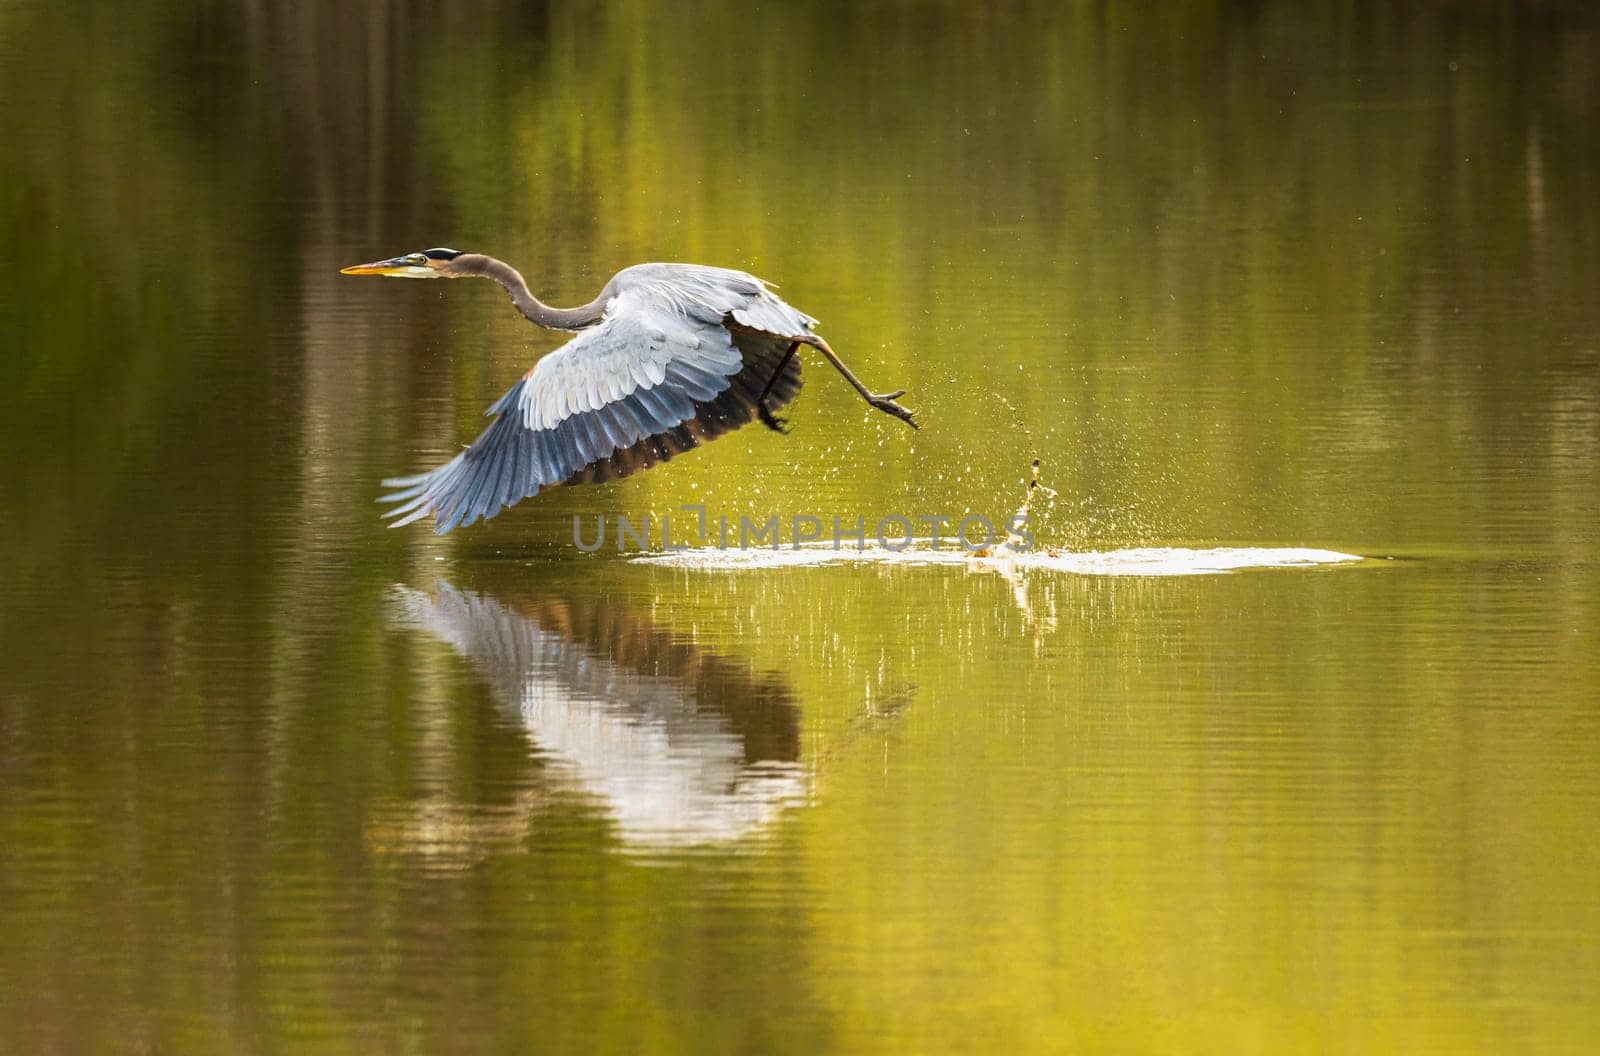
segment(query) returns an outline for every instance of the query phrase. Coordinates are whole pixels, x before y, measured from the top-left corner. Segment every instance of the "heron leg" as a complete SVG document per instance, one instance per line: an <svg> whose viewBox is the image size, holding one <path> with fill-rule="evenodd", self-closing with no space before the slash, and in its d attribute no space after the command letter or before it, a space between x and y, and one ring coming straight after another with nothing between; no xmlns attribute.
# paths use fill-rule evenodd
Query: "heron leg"
<svg viewBox="0 0 1600 1056"><path fill-rule="evenodd" d="M867 389L824 340L816 335L809 335L803 342L819 350L855 389L869 405L902 420L915 429L920 427L915 420L913 411L896 402L906 392L902 389L888 394L876 394Z"/></svg>
<svg viewBox="0 0 1600 1056"><path fill-rule="evenodd" d="M757 408L760 419L767 427L782 434L786 434L790 430L786 419L778 418L766 405L766 399L782 375L789 362L796 354L802 343L797 340L792 342L774 372L757 399Z"/></svg>

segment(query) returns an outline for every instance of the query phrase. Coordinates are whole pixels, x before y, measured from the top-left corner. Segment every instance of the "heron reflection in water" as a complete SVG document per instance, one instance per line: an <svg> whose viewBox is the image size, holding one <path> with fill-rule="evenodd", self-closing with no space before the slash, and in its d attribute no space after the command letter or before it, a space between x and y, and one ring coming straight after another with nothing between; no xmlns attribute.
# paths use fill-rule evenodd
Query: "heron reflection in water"
<svg viewBox="0 0 1600 1056"><path fill-rule="evenodd" d="M702 649L623 610L592 600L539 595L511 602L460 590L441 580L434 593L396 588L404 620L448 642L483 674L501 703L518 717L536 744L565 766L578 786L604 804L625 843L638 846L676 846L730 841L752 833L807 797L807 773L800 763L799 714L792 691L780 678Z"/></svg>
<svg viewBox="0 0 1600 1056"><path fill-rule="evenodd" d="M549 486L619 480L757 419L781 433L785 424L773 414L796 398L801 386L799 351L804 345L819 351L871 406L916 427L913 412L896 401L905 392L872 393L813 329L818 321L776 297L764 281L744 272L691 264L649 263L618 271L590 303L571 309L551 308L532 294L519 271L494 257L439 248L342 269L343 274L422 278L488 277L506 289L519 312L537 326L579 333L564 346L541 359L486 412L499 416L471 445L445 465L419 475L384 481L396 490L381 500L398 504L387 514L398 527L433 513L438 534L495 515L504 508Z"/></svg>

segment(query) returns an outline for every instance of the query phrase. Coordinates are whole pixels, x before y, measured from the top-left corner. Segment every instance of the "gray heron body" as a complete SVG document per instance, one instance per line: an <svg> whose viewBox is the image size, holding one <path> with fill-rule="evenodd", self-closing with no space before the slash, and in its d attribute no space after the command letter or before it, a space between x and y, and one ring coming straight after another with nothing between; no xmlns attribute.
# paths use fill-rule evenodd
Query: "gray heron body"
<svg viewBox="0 0 1600 1056"><path fill-rule="evenodd" d="M795 399L801 387L799 349L806 345L822 353L869 404L916 427L912 412L895 401L903 392L871 393L813 329L817 321L776 297L762 280L740 271L691 264L653 263L626 268L611 278L592 302L574 309L553 308L535 298L516 269L490 256L437 249L343 269L346 274L425 278L485 277L500 283L529 322L551 329L577 331L567 344L543 357L485 413L499 416L465 450L444 465L423 474L384 481L395 490L381 500L397 504L387 514L397 527L433 514L438 534L487 517L550 486L610 481L643 470L757 419L781 432L783 423L772 414Z"/></svg>

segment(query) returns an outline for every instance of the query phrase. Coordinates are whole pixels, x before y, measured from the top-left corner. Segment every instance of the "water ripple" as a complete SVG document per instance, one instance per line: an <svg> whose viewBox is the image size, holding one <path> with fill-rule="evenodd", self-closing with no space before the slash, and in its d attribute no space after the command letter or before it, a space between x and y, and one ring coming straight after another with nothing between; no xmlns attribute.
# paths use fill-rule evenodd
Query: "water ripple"
<svg viewBox="0 0 1600 1056"><path fill-rule="evenodd" d="M1049 571L1073 575L1154 577L1219 574L1249 569L1296 568L1359 562L1362 556L1332 550L1300 547L1144 547L1106 551L1076 552L1051 550L974 552L918 546L895 549L879 546L861 548L814 544L795 548L735 549L701 548L645 554L633 559L638 563L712 571L796 567L851 563L917 566L932 565L959 566L982 572Z"/></svg>

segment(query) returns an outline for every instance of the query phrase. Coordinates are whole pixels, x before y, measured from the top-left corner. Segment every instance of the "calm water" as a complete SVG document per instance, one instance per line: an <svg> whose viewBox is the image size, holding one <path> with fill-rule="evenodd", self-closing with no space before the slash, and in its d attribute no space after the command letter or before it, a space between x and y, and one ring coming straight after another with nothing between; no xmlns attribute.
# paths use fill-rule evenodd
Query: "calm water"
<svg viewBox="0 0 1600 1056"><path fill-rule="evenodd" d="M872 3L802 12L723 5L126 4L0 3L0 337L0 1003L0 1051L1572 1051L1600 1027L1600 25L1580 8L1430 5L1414 13L1332 4L1085 6L1050 15ZM506 257L552 302L584 302L621 265L673 258L746 267L779 283L873 386L910 388L920 434L872 412L816 363L786 439L752 428L623 484L553 493L451 537L381 527L377 480L434 464L476 433L485 407L560 337L531 331L488 285L341 279L338 266L442 243ZM1355 564L1186 576L1082 574L1097 569L860 563L760 568L649 565L572 546L570 518L707 507L715 515L1009 515L1036 459L1055 500L1035 505L1039 542L1071 552L1151 547L1314 547L1363 555Z"/></svg>

